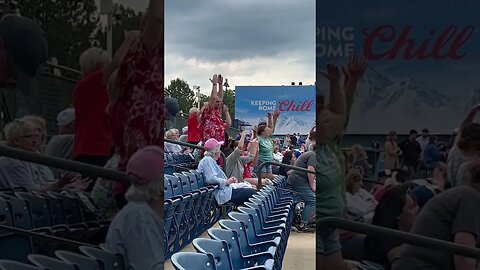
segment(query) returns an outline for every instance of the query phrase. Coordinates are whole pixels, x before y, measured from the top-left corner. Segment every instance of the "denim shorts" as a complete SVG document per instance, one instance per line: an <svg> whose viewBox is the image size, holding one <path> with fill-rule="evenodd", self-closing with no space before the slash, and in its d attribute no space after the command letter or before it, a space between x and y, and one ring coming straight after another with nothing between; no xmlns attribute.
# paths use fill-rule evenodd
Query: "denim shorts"
<svg viewBox="0 0 480 270"><path fill-rule="evenodd" d="M341 251L341 246L339 237L339 233L338 229L317 227L316 232L316 253L322 255L331 255L337 252Z"/></svg>
<svg viewBox="0 0 480 270"><path fill-rule="evenodd" d="M268 165L262 168L262 173L266 173L268 174L272 173L272 166L270 165ZM257 170L258 172L258 168L257 166Z"/></svg>

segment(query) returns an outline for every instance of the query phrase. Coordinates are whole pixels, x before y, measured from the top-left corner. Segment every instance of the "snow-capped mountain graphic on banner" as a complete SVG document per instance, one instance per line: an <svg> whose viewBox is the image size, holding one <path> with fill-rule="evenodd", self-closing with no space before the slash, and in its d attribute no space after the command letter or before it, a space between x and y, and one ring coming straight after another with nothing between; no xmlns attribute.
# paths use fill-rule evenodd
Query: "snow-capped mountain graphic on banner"
<svg viewBox="0 0 480 270"><path fill-rule="evenodd" d="M261 122L267 122L267 114L279 109L280 115L276 124L275 135L282 135L295 133L308 134L315 122L315 86L237 86L235 90L235 118L248 123L252 126L256 126Z"/></svg>
<svg viewBox="0 0 480 270"><path fill-rule="evenodd" d="M409 130L428 128L432 133L443 134L451 134L452 130L457 128L472 106L480 102L480 49L480 24L478 20L479 1L459 6L455 0L446 0L439 6L437 1L429 0L421 1L405 0L401 6L391 1L372 1L339 0L328 4L318 4L316 11L316 68L323 70L329 62L346 67L350 55L361 55L366 58L367 68L357 87L346 134L385 134L392 130L406 135ZM317 82L322 91L330 90L329 83L324 77L318 77ZM345 7L349 7L348 17L336 15L345 11ZM424 10L430 11L427 15Z"/></svg>
<svg viewBox="0 0 480 270"><path fill-rule="evenodd" d="M294 116L288 116L281 113L276 123L275 132L277 134L284 134L301 133L301 135L307 135L308 133L315 124L313 123L308 123ZM267 121L266 117L264 118L260 118L252 122L248 122L253 126L258 125L258 123Z"/></svg>

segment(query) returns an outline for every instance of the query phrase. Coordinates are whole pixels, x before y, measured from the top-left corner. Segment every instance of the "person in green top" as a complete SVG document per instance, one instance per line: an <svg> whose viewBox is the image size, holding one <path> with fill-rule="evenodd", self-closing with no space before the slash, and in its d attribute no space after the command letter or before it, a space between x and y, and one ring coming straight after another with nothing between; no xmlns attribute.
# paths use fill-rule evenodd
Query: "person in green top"
<svg viewBox="0 0 480 270"><path fill-rule="evenodd" d="M258 165L262 164L263 162L274 161L274 155L273 147L274 149L274 144L272 136L273 135L276 123L280 114L281 113L277 110L272 113L267 113L267 125L258 125L257 132L259 148ZM272 172L272 167L273 166L269 165L262 168L262 178L266 178L274 181L274 175Z"/></svg>
<svg viewBox="0 0 480 270"><path fill-rule="evenodd" d="M317 220L328 217L344 217L345 205L343 183L344 175L342 165L342 160L339 154L339 140L343 135L346 125L348 112L346 96L340 84L340 68L336 65L330 64L326 66L326 71L321 71L316 77L324 76L330 81L330 101L328 106L325 106L325 100L320 89L317 89L317 153L316 176L316 216ZM343 260L342 255L338 229L318 226L316 234L316 269L337 270L350 269L349 265ZM345 88L350 94L352 88L355 89L357 84L363 73L365 66L364 58L359 57L351 57L347 69L343 69L346 76Z"/></svg>

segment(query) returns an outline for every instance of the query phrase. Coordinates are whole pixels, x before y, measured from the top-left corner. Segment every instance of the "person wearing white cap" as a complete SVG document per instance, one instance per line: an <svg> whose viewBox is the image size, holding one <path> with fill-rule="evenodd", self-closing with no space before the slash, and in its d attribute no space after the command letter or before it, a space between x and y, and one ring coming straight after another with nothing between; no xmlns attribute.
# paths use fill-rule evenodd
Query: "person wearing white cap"
<svg viewBox="0 0 480 270"><path fill-rule="evenodd" d="M47 145L46 152L47 155L68 159L72 159L73 148L74 144L75 120L75 112L73 108L68 108L58 114L57 119L58 135L54 135L50 140Z"/></svg>
<svg viewBox="0 0 480 270"><path fill-rule="evenodd" d="M74 137L75 127L75 114L74 109L68 108L58 114L57 118L58 134L51 137L51 138L46 147L46 154L52 156L71 160L73 157ZM55 175L59 175L60 171L56 169L51 168Z"/></svg>
<svg viewBox="0 0 480 270"><path fill-rule="evenodd" d="M186 142L188 138L188 127L186 126L182 128L182 134L179 138L178 141L182 142Z"/></svg>
<svg viewBox="0 0 480 270"><path fill-rule="evenodd" d="M220 142L213 138L209 138L205 143L204 146L206 150L204 154L205 156L200 162L198 166L198 170L203 173L207 184L218 185L214 193L215 198L218 204L221 205L230 202L236 205L241 205L249 199L256 192L253 188L245 187L238 188L233 184L237 183L237 179L233 177L228 178L217 163L217 161L221 155L220 147L225 142L221 141Z"/></svg>

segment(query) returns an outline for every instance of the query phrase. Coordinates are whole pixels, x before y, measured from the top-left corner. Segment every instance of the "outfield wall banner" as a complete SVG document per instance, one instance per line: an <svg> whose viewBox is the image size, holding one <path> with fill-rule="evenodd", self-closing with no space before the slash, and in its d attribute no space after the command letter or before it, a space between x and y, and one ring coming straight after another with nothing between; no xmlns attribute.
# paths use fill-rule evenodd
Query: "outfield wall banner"
<svg viewBox="0 0 480 270"><path fill-rule="evenodd" d="M392 130L405 134L411 129L429 128L431 132L446 134L459 126L461 121L471 107L480 102L480 46L479 23L480 1L458 1L448 0L440 2L431 0L421 1L388 1L372 0L368 1L340 0L322 3L316 6L316 61L317 69L323 69L327 63L346 64L348 56L352 54L362 54L367 58L368 64L365 74L358 87L347 132L351 134L385 134ZM329 92L326 79L316 76L321 91Z"/></svg>
<svg viewBox="0 0 480 270"><path fill-rule="evenodd" d="M281 111L275 130L275 135L282 135L296 133L304 135L308 134L311 129L315 124L315 86L237 86L235 89L235 115L237 119L249 123L252 127L258 125L258 123L267 119L266 114L277 110Z"/></svg>

